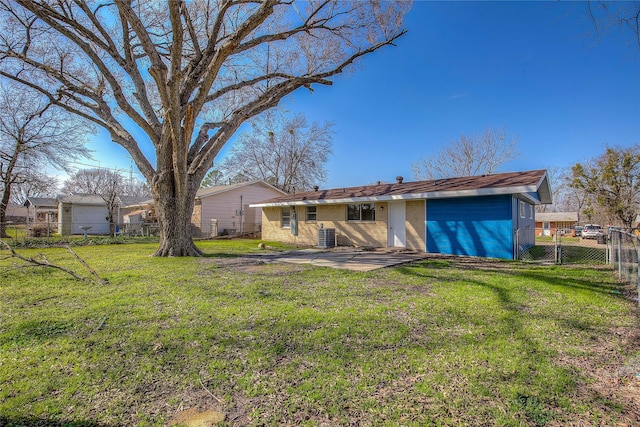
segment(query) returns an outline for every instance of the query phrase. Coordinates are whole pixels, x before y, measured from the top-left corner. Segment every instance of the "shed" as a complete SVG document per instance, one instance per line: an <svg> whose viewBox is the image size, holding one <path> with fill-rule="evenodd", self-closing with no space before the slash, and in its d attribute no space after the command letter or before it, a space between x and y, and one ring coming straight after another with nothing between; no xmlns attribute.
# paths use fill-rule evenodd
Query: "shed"
<svg viewBox="0 0 640 427"><path fill-rule="evenodd" d="M83 234L85 231L83 227L90 227L89 234L109 234L110 230L110 226L107 217L108 213L105 201L101 197L96 195L76 194L70 195L61 195L57 196L58 206L59 227L58 231L60 235L79 234Z"/></svg>
<svg viewBox="0 0 640 427"><path fill-rule="evenodd" d="M519 252L535 245L535 205L552 203L546 170L527 171L411 182L406 182L399 176L395 182L297 193L266 200L250 206L263 208L263 239L317 246L320 229L327 228L335 230L336 244L361 246L409 249L433 253L514 259Z"/></svg>

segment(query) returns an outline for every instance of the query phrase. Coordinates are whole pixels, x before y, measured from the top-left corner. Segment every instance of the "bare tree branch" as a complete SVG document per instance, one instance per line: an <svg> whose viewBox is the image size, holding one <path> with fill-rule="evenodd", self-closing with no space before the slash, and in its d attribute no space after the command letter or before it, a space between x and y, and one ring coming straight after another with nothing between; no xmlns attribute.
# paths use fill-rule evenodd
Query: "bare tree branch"
<svg viewBox="0 0 640 427"><path fill-rule="evenodd" d="M10 251L11 256L33 265L43 267L56 269L64 272L81 281L89 283L92 281L85 277L84 277L72 270L49 262L45 256L41 254L40 258L22 256L13 249L9 244L2 240L0 240L0 244ZM85 266L98 283L105 285L109 283L105 279L100 278L96 271L93 269L73 251L69 246L64 247L79 261Z"/></svg>
<svg viewBox="0 0 640 427"><path fill-rule="evenodd" d="M508 137L506 127L496 129L487 129L483 134L470 136L462 135L456 140L451 140L448 145L442 147L435 155L422 159L412 165L413 172L417 179L432 179L459 176L472 176L495 173L504 164L518 155L517 147L518 139Z"/></svg>
<svg viewBox="0 0 640 427"><path fill-rule="evenodd" d="M220 167L225 175L232 179L237 174L259 180L263 180L285 191L300 190L309 190L326 180L326 171L324 167L331 153L331 144L332 132L330 122L321 126L316 123L309 125L303 115L288 117L283 113L272 111L257 120L252 122L252 131L241 135Z"/></svg>

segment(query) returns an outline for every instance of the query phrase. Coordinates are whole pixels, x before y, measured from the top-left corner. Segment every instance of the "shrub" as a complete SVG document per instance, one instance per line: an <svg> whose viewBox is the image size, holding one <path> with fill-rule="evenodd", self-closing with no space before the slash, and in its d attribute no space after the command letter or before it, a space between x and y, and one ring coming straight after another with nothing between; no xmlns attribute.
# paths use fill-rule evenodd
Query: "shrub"
<svg viewBox="0 0 640 427"><path fill-rule="evenodd" d="M50 234L51 230L50 230L48 225L46 224L34 224L27 227L27 236L30 237L46 237Z"/></svg>

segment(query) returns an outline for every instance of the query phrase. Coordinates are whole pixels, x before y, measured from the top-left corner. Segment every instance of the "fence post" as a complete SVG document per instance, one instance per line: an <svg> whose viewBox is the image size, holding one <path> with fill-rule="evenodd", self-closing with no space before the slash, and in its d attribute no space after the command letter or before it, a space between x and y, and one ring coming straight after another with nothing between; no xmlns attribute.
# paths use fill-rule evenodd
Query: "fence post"
<svg viewBox="0 0 640 427"><path fill-rule="evenodd" d="M618 232L618 245L617 258L618 266L619 280L622 280L623 275L622 274L622 236L621 232Z"/></svg>

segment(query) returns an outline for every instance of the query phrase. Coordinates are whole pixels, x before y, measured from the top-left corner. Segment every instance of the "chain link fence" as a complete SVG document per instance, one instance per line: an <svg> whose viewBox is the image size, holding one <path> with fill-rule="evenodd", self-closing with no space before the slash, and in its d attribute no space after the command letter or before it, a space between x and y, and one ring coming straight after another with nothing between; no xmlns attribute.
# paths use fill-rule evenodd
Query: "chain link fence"
<svg viewBox="0 0 640 427"><path fill-rule="evenodd" d="M640 288L639 265L640 238L638 235L612 228L608 233L598 236L594 240L568 236L556 231L553 236L537 236L535 246L520 252L518 259L523 261L556 264L581 264L590 265L599 264L610 265L617 274L621 282L638 286L638 295L637 299L640 305Z"/></svg>
<svg viewBox="0 0 640 427"><path fill-rule="evenodd" d="M604 235L591 239L587 239L577 236L573 236L563 233L559 230L554 230L551 236L537 236L535 245L519 253L518 259L523 261L547 263L560 264L605 264L609 262L610 244L608 237Z"/></svg>
<svg viewBox="0 0 640 427"><path fill-rule="evenodd" d="M66 224L61 228L59 222L37 222L10 221L0 224L0 228L8 237L7 242L27 244L31 242L35 245L41 242L49 243L66 242L82 239L98 239L110 237L112 231L116 238L126 238L151 240L159 237L160 231L158 222L120 223L115 223L111 225L107 223L93 223L89 222ZM260 224L243 224L243 230L223 228L212 233L203 234L201 230L192 224L191 235L193 239L218 237L228 237L255 236L260 234L261 229Z"/></svg>
<svg viewBox="0 0 640 427"><path fill-rule="evenodd" d="M37 222L9 221L4 223L0 223L0 229L7 237L7 241L17 243L24 243L44 241L48 243L62 242L66 242L80 239L109 237L111 229L117 237L157 237L159 234L159 228L157 223L119 223L111 225L103 223L89 223L75 224L72 230L64 234L60 234L59 222Z"/></svg>
<svg viewBox="0 0 640 427"><path fill-rule="evenodd" d="M634 284L638 286L638 300L640 304L640 283L638 271L639 269L639 256L640 238L634 234L617 230L611 231L611 264L622 282L630 284Z"/></svg>

